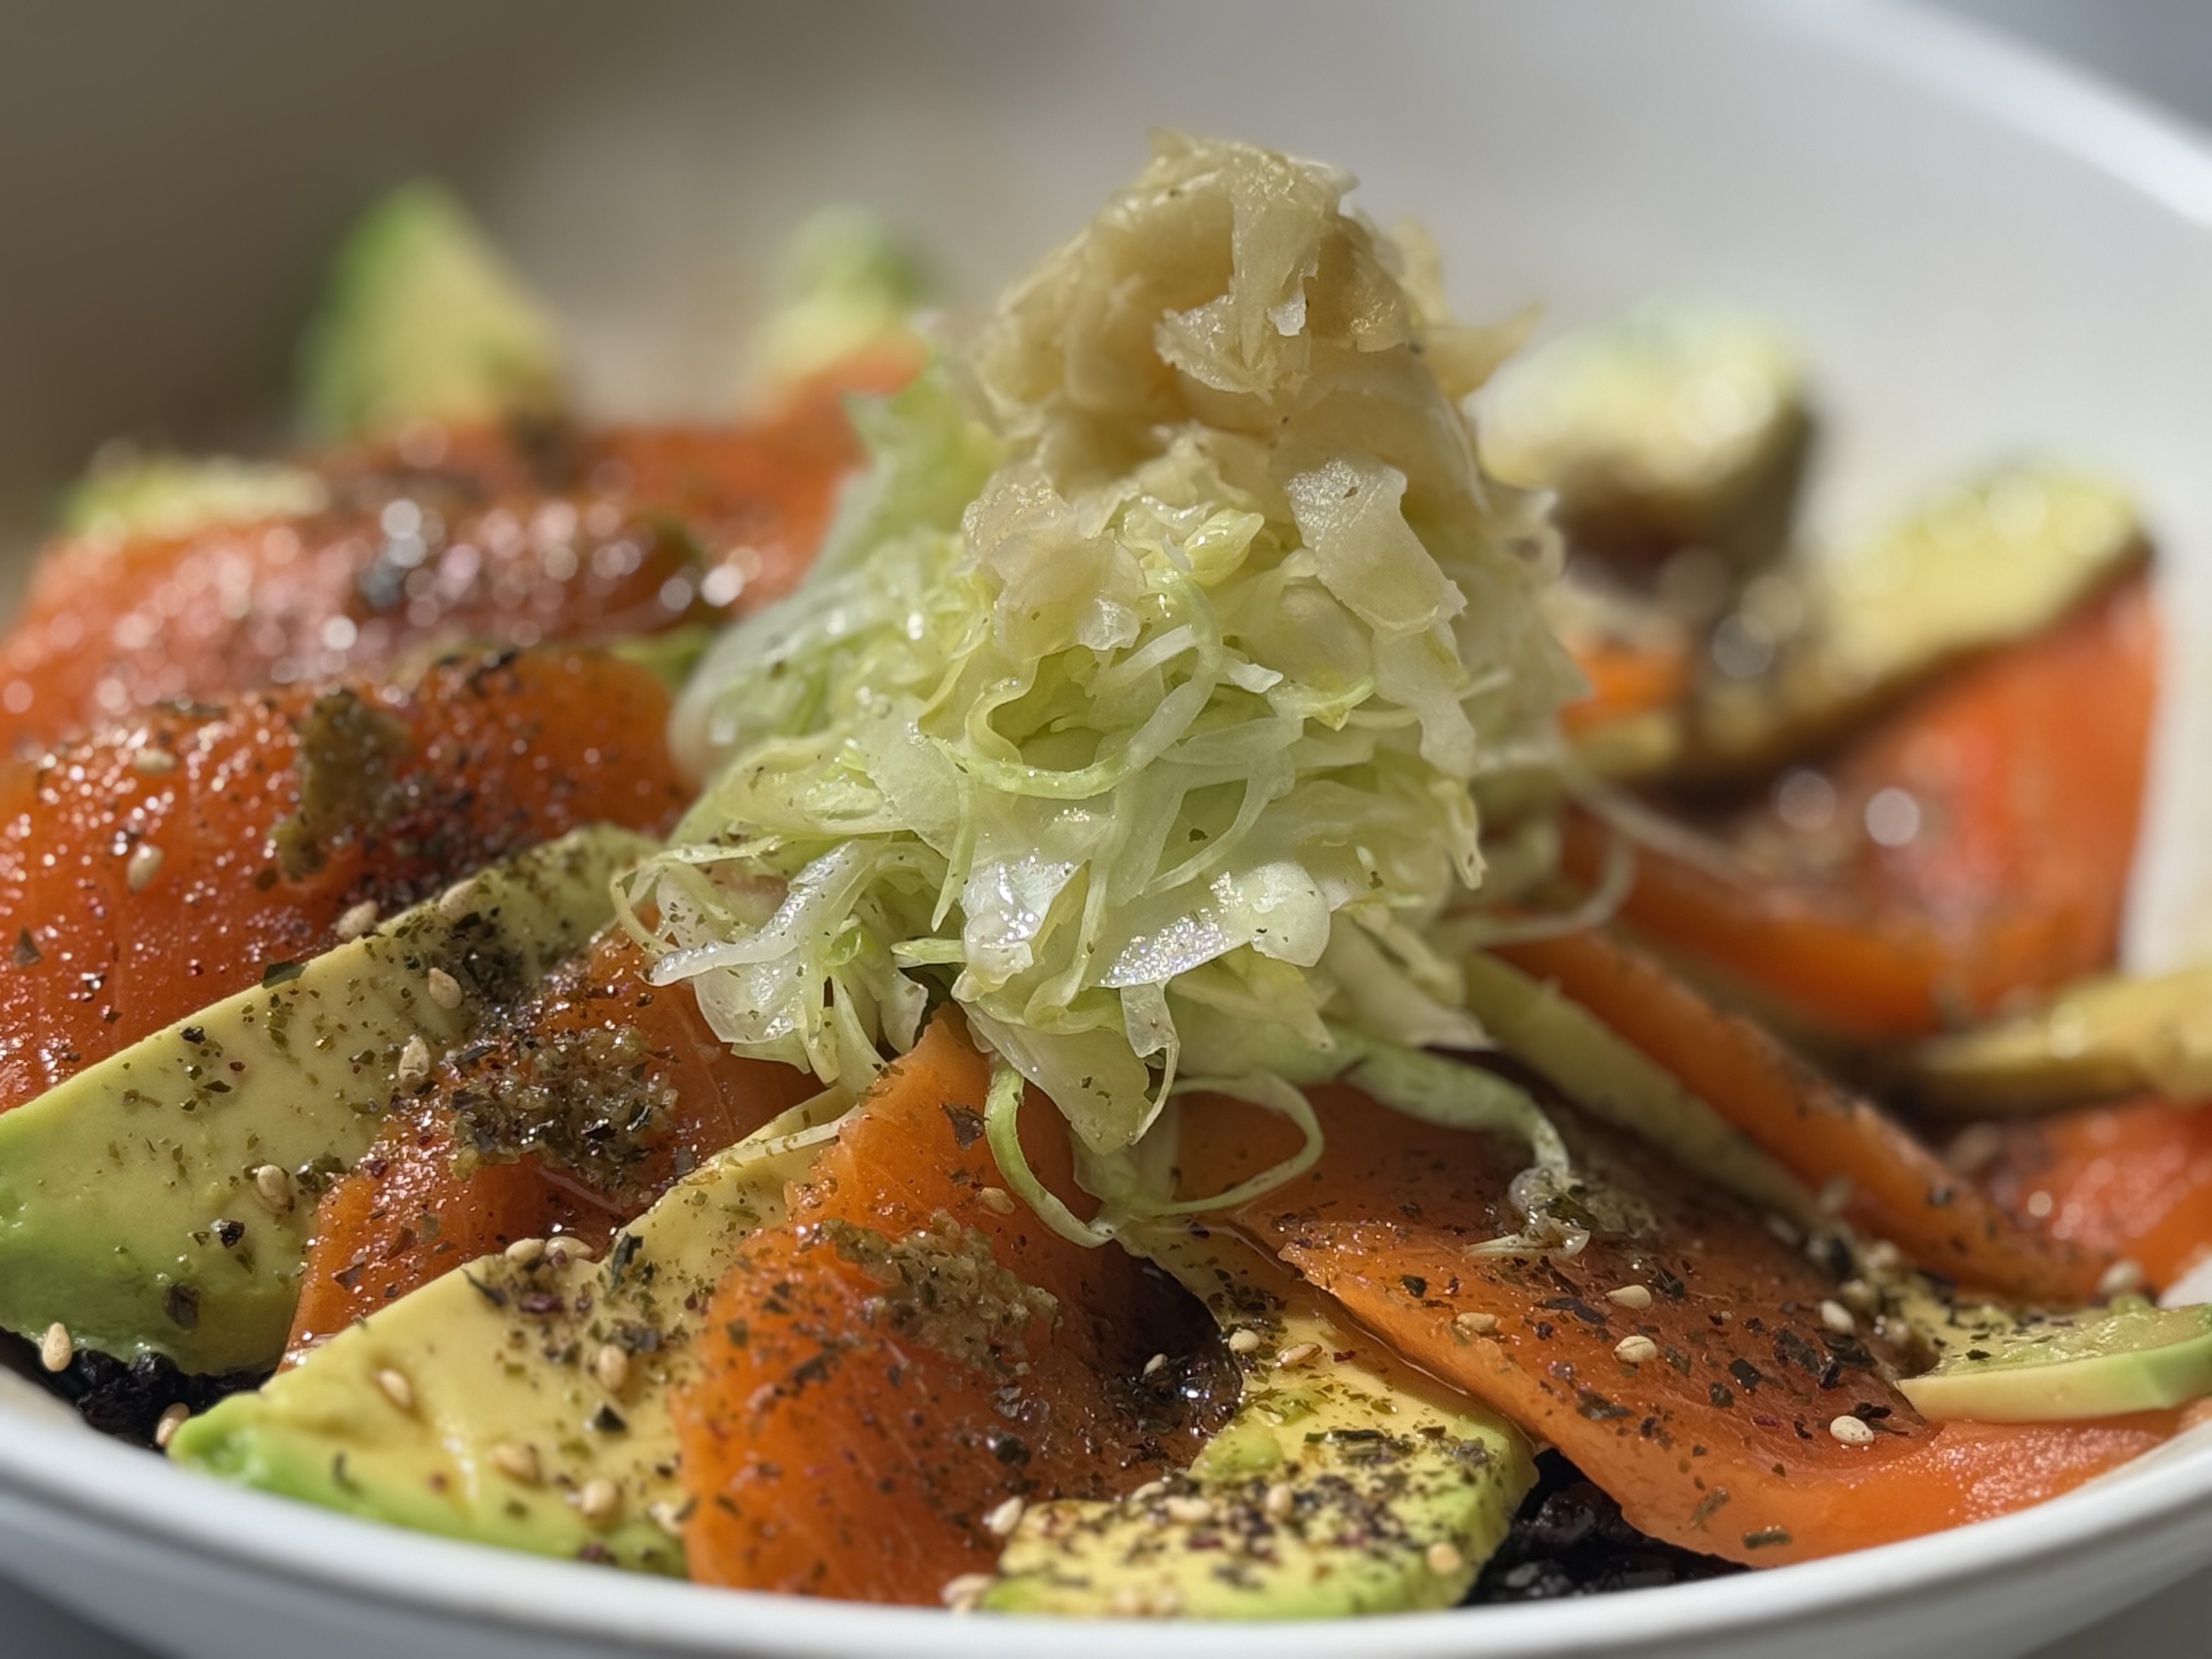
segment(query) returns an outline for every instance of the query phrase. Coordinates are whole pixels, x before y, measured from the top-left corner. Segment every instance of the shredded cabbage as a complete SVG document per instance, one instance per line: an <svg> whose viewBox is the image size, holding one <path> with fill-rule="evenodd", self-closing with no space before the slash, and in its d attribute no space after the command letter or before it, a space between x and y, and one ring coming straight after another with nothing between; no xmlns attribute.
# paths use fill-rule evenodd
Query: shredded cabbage
<svg viewBox="0 0 2212 1659"><path fill-rule="evenodd" d="M1458 403L1501 348L1443 318L1426 258L1341 210L1348 176L1260 149L1162 135L1148 167L915 385L864 418L872 459L806 584L720 638L690 683L673 726L678 754L710 782L671 843L622 896L659 984L690 983L712 1029L737 1048L855 1085L913 1039L928 1002L949 995L1001 1065L997 1139L1010 1139L1013 1077L1048 1095L1073 1128L1083 1182L1107 1206L1086 1224L1012 1170L1034 1204L1071 1236L1105 1237L1122 1218L1172 1209L1152 1126L1200 1081L1285 1113L1319 1143L1299 1085L1347 1073L1408 1110L1522 1133L1553 1176L1565 1160L1540 1110L1499 1079L1415 1053L1425 1045L1481 1046L1439 918L1497 893L1485 855L1486 818L1559 774L1553 714L1579 683L1536 609L1557 554L1540 501L1483 477Z"/></svg>

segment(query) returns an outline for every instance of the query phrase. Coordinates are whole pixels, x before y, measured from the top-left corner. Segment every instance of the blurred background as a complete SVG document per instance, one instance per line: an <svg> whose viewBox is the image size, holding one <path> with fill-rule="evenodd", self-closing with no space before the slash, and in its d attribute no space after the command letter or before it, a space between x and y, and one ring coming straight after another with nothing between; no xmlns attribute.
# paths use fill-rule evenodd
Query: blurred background
<svg viewBox="0 0 2212 1659"><path fill-rule="evenodd" d="M194 448L270 436L290 374L289 349L332 242L358 205L395 180L434 170L492 209L491 228L584 331L580 390L601 410L713 407L735 395L743 317L757 307L774 247L734 238L735 213L687 213L702 177L641 165L653 135L609 146L606 100L637 65L672 56L702 76L725 73L729 52L698 47L714 39L763 65L777 61L779 14L765 9L635 0L617 10L555 0L386 0L373 8L204 0L188 7L99 0L8 0L0 15L0 216L8 231L0 301L0 553L34 538L56 489L103 440L118 434ZM2212 134L2212 0L1926 0L2039 47ZM2196 1652L2212 1615L2212 1579L2205 1579L2051 1650L2050 1659L2078 1659L2148 1644ZM888 0L846 0L851 27L902 35L904 80L869 90L916 125L943 119L927 98L933 42L923 13ZM0 1585L0 1649L15 1655L122 1659L136 1652ZM641 283L653 302L640 316L641 272L624 230L637 213L684 219L692 236ZM1030 249L981 246L939 250L952 291L974 293ZM750 222L791 225L819 198L820 157L805 194L780 201L773 167L748 181ZM1004 0L1007 31L1051 38L1073 15L1069 7ZM975 155L970 187L986 191L1021 159ZM576 197L607 208L579 232Z"/></svg>

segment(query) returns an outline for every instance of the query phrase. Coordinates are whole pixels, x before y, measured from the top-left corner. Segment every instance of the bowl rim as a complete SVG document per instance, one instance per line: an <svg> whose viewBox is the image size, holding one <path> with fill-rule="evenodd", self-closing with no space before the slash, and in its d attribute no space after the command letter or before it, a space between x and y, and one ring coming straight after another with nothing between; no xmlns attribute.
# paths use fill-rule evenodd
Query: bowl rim
<svg viewBox="0 0 2212 1659"><path fill-rule="evenodd" d="M503 1632L596 1639L672 1654L727 1651L733 1643L823 1656L883 1650L890 1638L915 1659L962 1658L1051 1633L1056 1654L1126 1656L1126 1622L1000 1614L981 1623L924 1609L838 1602L620 1573L403 1529L211 1480L0 1399L0 1498L21 1494L63 1517L220 1567ZM2061 1563L2088 1546L2137 1548L2154 1575L2174 1577L2212 1550L2185 1544L2178 1522L2212 1517L2212 1421L2150 1454L2043 1505L1903 1542L1729 1578L1572 1600L1387 1615L1361 1620L1361 1650L1409 1658L1465 1653L1474 1619L1490 1648L1516 1655L1568 1655L1631 1638L1639 1644L1726 1636L1817 1620L1866 1603L1872 1586L1886 1606ZM1980 112L2203 229L2212 230L2212 136L2086 70L1966 19L1924 10L1906 0L1709 0L1739 27L1793 33ZM1341 1647L1341 1620L1302 1625L1167 1623L1146 1634L1168 1654L1279 1659Z"/></svg>

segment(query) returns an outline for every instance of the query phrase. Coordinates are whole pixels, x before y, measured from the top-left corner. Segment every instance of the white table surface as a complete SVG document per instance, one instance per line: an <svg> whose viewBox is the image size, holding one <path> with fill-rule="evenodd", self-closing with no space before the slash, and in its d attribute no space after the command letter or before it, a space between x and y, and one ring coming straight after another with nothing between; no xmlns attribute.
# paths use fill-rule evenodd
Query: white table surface
<svg viewBox="0 0 2212 1659"><path fill-rule="evenodd" d="M1936 0L1936 4L2017 32L2212 130L2212 0ZM2212 1625L2212 1571L2042 1651L2034 1659L2108 1659L2122 1653L2177 1656L2203 1652ZM145 1650L102 1632L0 1580L0 1652L14 1659L151 1659Z"/></svg>

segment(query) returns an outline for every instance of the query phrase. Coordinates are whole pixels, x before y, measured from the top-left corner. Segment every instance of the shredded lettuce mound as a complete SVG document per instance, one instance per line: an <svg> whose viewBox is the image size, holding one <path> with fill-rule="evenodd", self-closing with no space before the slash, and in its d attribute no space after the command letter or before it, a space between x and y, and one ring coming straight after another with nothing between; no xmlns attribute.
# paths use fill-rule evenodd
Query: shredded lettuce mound
<svg viewBox="0 0 2212 1659"><path fill-rule="evenodd" d="M1125 1219L1223 1200L1176 1195L1160 1119L1199 1091L1226 1091L1285 1113L1305 1132L1306 1150L1248 1189L1289 1178L1319 1150L1304 1086L1346 1073L1406 1110L1521 1133L1534 1150L1531 1215L1566 1158L1543 1114L1507 1082L1420 1050L1483 1045L1438 923L1527 879L1561 763L1553 715L1580 682L1537 611L1558 556L1540 501L1483 477L1459 403L1502 355L1501 333L1456 327L1444 315L1426 247L1387 236L1341 207L1348 175L1248 146L1161 135L1148 167L903 394L861 411L872 457L806 584L717 641L676 714L678 752L710 782L665 851L628 884L625 915L656 957L655 983L689 983L713 1029L736 1048L854 1085L914 1041L927 1008L949 996L999 1064L991 1135L1029 1200L1065 1232L1103 1239ZM1099 1213L1081 1222L1022 1170L1011 1116L1025 1081L1065 1114Z"/></svg>

